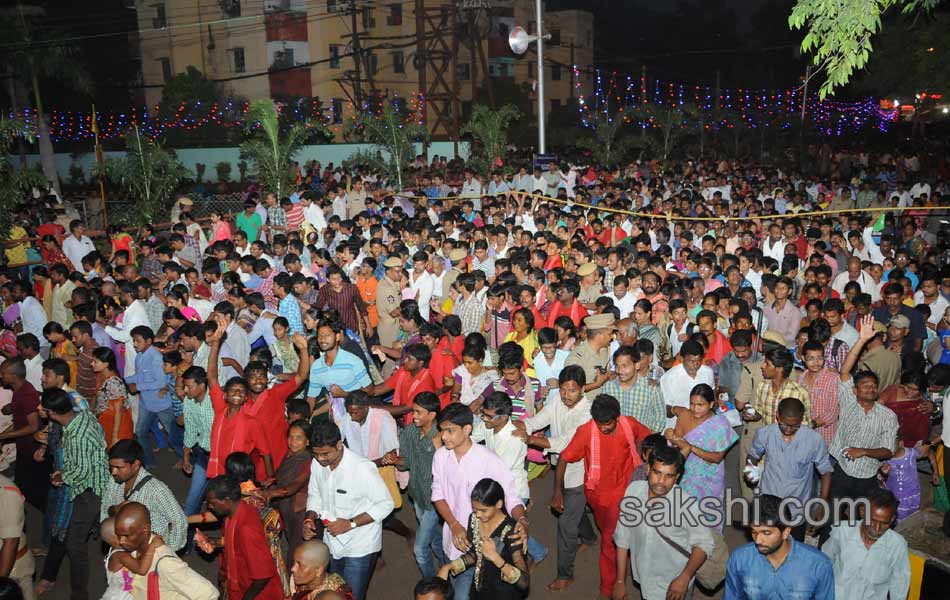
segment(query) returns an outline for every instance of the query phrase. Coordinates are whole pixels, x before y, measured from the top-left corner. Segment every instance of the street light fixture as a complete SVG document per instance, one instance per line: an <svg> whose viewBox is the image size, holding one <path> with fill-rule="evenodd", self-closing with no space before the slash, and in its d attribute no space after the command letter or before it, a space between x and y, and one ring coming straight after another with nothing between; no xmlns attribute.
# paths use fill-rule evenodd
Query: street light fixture
<svg viewBox="0 0 950 600"><path fill-rule="evenodd" d="M531 42L537 42L537 101L538 123L538 154L546 154L544 114L544 75L543 52L543 40L551 38L550 34L542 34L542 7L541 0L535 0L537 31L539 35L529 35L523 27L517 26L512 29L509 35L509 45L513 53L519 55L524 54Z"/></svg>

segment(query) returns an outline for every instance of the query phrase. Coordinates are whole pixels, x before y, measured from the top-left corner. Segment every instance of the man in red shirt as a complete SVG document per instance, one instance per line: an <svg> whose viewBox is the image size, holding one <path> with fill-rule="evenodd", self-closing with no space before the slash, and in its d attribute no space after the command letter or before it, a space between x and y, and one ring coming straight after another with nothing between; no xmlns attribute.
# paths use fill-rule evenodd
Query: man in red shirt
<svg viewBox="0 0 950 600"><path fill-rule="evenodd" d="M297 372L284 381L268 388L268 369L265 363L258 361L249 362L245 368L244 373L250 392L242 410L246 414L257 419L263 428L271 447L274 467L278 467L287 452L286 440L288 425L285 415L285 405L288 398L308 379L310 363L306 338L298 333L293 336L293 343L300 356ZM224 326L219 323L219 330Z"/></svg>
<svg viewBox="0 0 950 600"><path fill-rule="evenodd" d="M697 322L699 329L710 343L704 357L707 363L719 364L722 360L732 349L730 342L717 328L718 316L713 311L704 310L697 314Z"/></svg>
<svg viewBox="0 0 950 600"><path fill-rule="evenodd" d="M437 387L429 368L432 355L430 348L421 342L406 346L402 365L382 384L367 386L362 390L372 397L393 393L391 404L380 403L374 406L385 409L395 418L402 418L405 425L411 424L413 400L419 393L426 392L436 393ZM346 398L349 393L333 384L329 390L334 397Z"/></svg>
<svg viewBox="0 0 950 600"><path fill-rule="evenodd" d="M207 371L209 386L209 394L215 414L211 432L211 449L207 470L208 479L225 474L225 460L232 452L245 452L252 456L256 468L256 475L259 481L273 477L275 472L270 441L260 421L242 410L249 397L249 386L244 378L234 377L227 382L224 390L219 386L217 369L222 337L225 330L220 326L212 333L207 334L205 342L210 345L210 351ZM279 411L283 419L284 410Z"/></svg>
<svg viewBox="0 0 950 600"><path fill-rule="evenodd" d="M451 402L451 392L454 386L454 376L452 372L460 362L460 358L453 353L448 340L444 335L444 331L441 325L429 323L424 323L420 328L420 335L423 343L430 349L431 357L428 368L436 388L436 392L440 399L442 409Z"/></svg>
<svg viewBox="0 0 950 600"><path fill-rule="evenodd" d="M556 300L549 310L547 321L547 326L553 328L554 324L558 317L563 316L568 316L574 322L575 326L579 328L582 320L590 315L585 307L576 299L580 292L579 286L577 282L573 280L566 280L557 285Z"/></svg>
<svg viewBox="0 0 950 600"><path fill-rule="evenodd" d="M616 578L616 548L613 541L613 534L619 518L620 504L633 471L642 461L636 447L652 432L633 417L621 416L619 401L610 395L602 394L596 397L591 406L592 419L578 428L571 441L562 453L555 474L555 491L551 506L558 511L562 511L564 506L563 494L566 469L568 463L584 460L585 475L584 480L585 494L601 534L601 548L599 562L601 579L600 594L601 598L609 598Z"/></svg>
<svg viewBox="0 0 950 600"><path fill-rule="evenodd" d="M283 600L284 596L282 584L275 565L270 558L270 551L259 512L249 504L243 501L239 482L230 477L220 476L209 481L207 493L208 508L224 523L226 583L229 598L248 600Z"/></svg>

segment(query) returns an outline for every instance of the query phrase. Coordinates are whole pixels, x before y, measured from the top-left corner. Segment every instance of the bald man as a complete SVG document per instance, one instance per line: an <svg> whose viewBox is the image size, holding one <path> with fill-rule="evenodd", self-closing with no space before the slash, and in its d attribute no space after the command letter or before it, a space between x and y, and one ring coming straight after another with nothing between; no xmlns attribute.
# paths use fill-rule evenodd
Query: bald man
<svg viewBox="0 0 950 600"><path fill-rule="evenodd" d="M164 600L217 600L220 596L215 586L194 571L167 546L163 544L155 550L154 556L148 571L158 573L160 597ZM151 518L148 509L140 503L131 502L126 504L116 513L114 528L120 547L138 557L147 549L153 536L151 528ZM134 575L132 593L135 600L145 600L147 596L147 576Z"/></svg>
<svg viewBox="0 0 950 600"><path fill-rule="evenodd" d="M325 600L324 594L332 594L336 593L346 596L350 596L350 588L339 574L327 574L330 561L330 554L327 545L318 540L309 540L298 546L294 552L291 570L296 592L291 600Z"/></svg>

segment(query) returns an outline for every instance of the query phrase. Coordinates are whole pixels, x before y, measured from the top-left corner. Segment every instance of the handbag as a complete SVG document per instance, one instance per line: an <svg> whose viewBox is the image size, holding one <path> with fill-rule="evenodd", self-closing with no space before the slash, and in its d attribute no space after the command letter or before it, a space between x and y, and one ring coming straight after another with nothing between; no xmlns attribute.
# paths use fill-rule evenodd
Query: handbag
<svg viewBox="0 0 950 600"><path fill-rule="evenodd" d="M378 471L391 495L394 503L394 510L401 508L403 500L397 480L396 468L392 465L388 465L379 467L378 466Z"/></svg>
<svg viewBox="0 0 950 600"><path fill-rule="evenodd" d="M724 581L729 557L729 549L721 533L714 529L709 528L714 541L713 549L696 573L694 578L701 586L712 591ZM688 560L692 553L666 536L658 527L653 527L658 535L670 546Z"/></svg>

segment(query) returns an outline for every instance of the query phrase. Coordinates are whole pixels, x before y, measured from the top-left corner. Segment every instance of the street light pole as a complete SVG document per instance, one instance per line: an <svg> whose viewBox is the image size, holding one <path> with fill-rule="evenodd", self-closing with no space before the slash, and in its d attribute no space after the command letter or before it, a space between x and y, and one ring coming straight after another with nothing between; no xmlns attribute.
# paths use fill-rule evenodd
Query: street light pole
<svg viewBox="0 0 950 600"><path fill-rule="evenodd" d="M538 123L538 154L546 154L545 132L544 79L543 44L542 11L542 0L535 0L537 29L536 27L537 41L537 101Z"/></svg>

